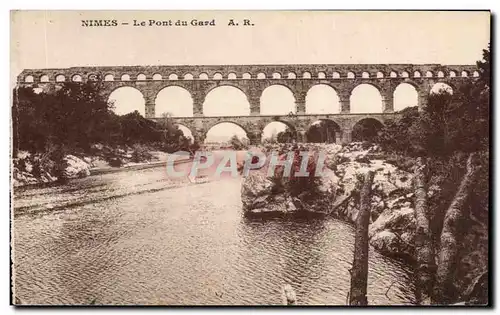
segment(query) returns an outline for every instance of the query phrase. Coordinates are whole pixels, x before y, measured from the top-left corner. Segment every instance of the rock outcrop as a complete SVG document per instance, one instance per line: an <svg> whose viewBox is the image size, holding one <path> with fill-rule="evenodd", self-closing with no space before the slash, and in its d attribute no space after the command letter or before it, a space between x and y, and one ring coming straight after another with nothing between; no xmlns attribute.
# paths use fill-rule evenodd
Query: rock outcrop
<svg viewBox="0 0 500 315"><path fill-rule="evenodd" d="M325 178L319 180L316 189L305 192L298 192L293 189L293 185L307 185L309 178L292 179L279 175L282 170L279 166L273 174L270 174L267 162L264 166L257 170L252 170L243 182L241 192L243 208L247 215L264 214L274 215L303 214L325 214L328 209L327 204L333 201L337 184L336 176L334 172L327 169ZM314 194L314 199L312 195L307 195L306 193Z"/></svg>
<svg viewBox="0 0 500 315"><path fill-rule="evenodd" d="M12 170L12 183L14 187L18 187L27 185L49 183L56 181L61 178L55 177L56 169L62 167L62 171L58 172L62 175L59 177L68 179L84 177L90 175L91 162L89 158L81 159L73 155L68 155L64 157L62 166L57 166L55 162L38 154L33 155L25 151L19 152L17 158L13 159Z"/></svg>
<svg viewBox="0 0 500 315"><path fill-rule="evenodd" d="M63 173L64 178L70 179L75 178L79 178L89 176L90 174L90 159L88 159L89 162L85 162L84 160L77 157L73 155L67 155L64 159L65 165L66 163Z"/></svg>
<svg viewBox="0 0 500 315"><path fill-rule="evenodd" d="M370 244L383 254L408 258L413 258L415 226L413 202L412 179L413 175L382 159L383 154L378 146L361 143L355 143L342 147L338 145L312 144L307 144L307 148L316 155L320 150L326 154L324 176L317 178L317 187L307 187L306 190L314 188L314 198L304 198L301 194L293 196L286 186L286 180L267 177L267 168L251 171L248 176L244 178L241 191L244 210L246 214L257 215L264 213L283 215L302 212L328 214L351 223L355 222L358 214L359 202L359 178L370 170L375 172L372 201L371 218L369 230ZM268 152L274 150L282 153L289 149L275 145L264 149Z"/></svg>

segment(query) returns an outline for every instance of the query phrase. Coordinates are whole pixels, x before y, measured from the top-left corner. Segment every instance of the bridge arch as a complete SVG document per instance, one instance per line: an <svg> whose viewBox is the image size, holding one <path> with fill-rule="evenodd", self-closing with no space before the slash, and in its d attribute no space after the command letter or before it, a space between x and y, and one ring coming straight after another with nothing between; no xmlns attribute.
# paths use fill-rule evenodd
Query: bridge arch
<svg viewBox="0 0 500 315"><path fill-rule="evenodd" d="M363 83L358 85L354 87L350 94L350 103L351 113L381 113L383 110L382 96L380 92L380 88L376 85L371 82L369 83Z"/></svg>
<svg viewBox="0 0 500 315"><path fill-rule="evenodd" d="M175 117L193 117L193 101L191 93L183 87L176 85L170 85L161 89L156 95L154 103L155 105L155 117L163 117L161 116L168 113Z"/></svg>
<svg viewBox="0 0 500 315"><path fill-rule="evenodd" d="M104 77L104 81L114 81L114 78L113 74L106 74Z"/></svg>
<svg viewBox="0 0 500 315"><path fill-rule="evenodd" d="M281 73L277 72L275 72L272 74L272 78L275 79L281 79L282 77Z"/></svg>
<svg viewBox="0 0 500 315"><path fill-rule="evenodd" d="M340 79L340 73L338 72L333 72L332 74L332 78L335 79Z"/></svg>
<svg viewBox="0 0 500 315"><path fill-rule="evenodd" d="M297 140L297 132L295 127L290 123L286 121L278 120L274 120L274 121L267 123L264 127L261 132L261 142L289 142L293 139ZM281 134L285 132L287 134Z"/></svg>
<svg viewBox="0 0 500 315"><path fill-rule="evenodd" d="M99 74L95 73L89 73L87 76L87 80L90 81L98 81L100 78Z"/></svg>
<svg viewBox="0 0 500 315"><path fill-rule="evenodd" d="M293 72L289 72L287 76L288 79L296 79L296 74Z"/></svg>
<svg viewBox="0 0 500 315"><path fill-rule="evenodd" d="M229 119L224 119L211 123L208 125L206 127L207 133L211 129L217 126L224 124L229 124L234 125L240 128L247 134L249 134L249 131L247 127L235 119L227 118Z"/></svg>
<svg viewBox="0 0 500 315"><path fill-rule="evenodd" d="M375 118L360 118L354 125L352 131L352 141L374 141L378 135L378 133L383 127L383 123Z"/></svg>
<svg viewBox="0 0 500 315"><path fill-rule="evenodd" d="M82 82L82 76L78 74L74 74L71 78L71 81L76 82Z"/></svg>
<svg viewBox="0 0 500 315"><path fill-rule="evenodd" d="M262 93L260 99L260 113L263 115L287 115L291 112L296 114L296 100L294 95L291 89L287 86L283 84L272 84L265 88Z"/></svg>
<svg viewBox="0 0 500 315"><path fill-rule="evenodd" d="M247 128L246 128L241 124L236 121L230 119L224 120L218 121L206 127L206 132L203 138L205 143L214 142L228 142L235 134L241 140L242 138L250 140L250 134Z"/></svg>
<svg viewBox="0 0 500 315"><path fill-rule="evenodd" d="M66 81L66 77L62 74L58 74L57 76L56 74L55 81L58 82L62 82Z"/></svg>
<svg viewBox="0 0 500 315"><path fill-rule="evenodd" d="M336 90L332 86L325 84L318 84L312 86L308 91L306 95L305 102L306 114L333 114L340 113L340 99L338 94Z"/></svg>
<svg viewBox="0 0 500 315"><path fill-rule="evenodd" d="M34 81L34 77L31 75L27 75L26 77L25 75L24 82L29 83L35 82Z"/></svg>
<svg viewBox="0 0 500 315"><path fill-rule="evenodd" d="M246 96L247 96L247 92L242 85L240 85L236 82L223 82L219 84L214 86L211 86L205 91L205 95L207 95L213 91L219 88L226 87L230 87L234 88L238 90Z"/></svg>
<svg viewBox="0 0 500 315"><path fill-rule="evenodd" d="M154 75L153 73L152 79L155 81L159 81L163 79L161 74L159 73L155 73Z"/></svg>
<svg viewBox="0 0 500 315"><path fill-rule="evenodd" d="M373 87L379 91L381 94L380 90L381 92L383 90L381 86L379 85L377 81L362 81L364 82L357 84L358 83L354 83L351 87L350 91L349 92L351 96L353 92L357 87L362 86L368 85Z"/></svg>
<svg viewBox="0 0 500 315"><path fill-rule="evenodd" d="M193 75L191 73L187 73L183 75L183 79L186 80L193 80Z"/></svg>
<svg viewBox="0 0 500 315"><path fill-rule="evenodd" d="M418 106L419 100L419 94L415 85L408 82L403 82L397 86L393 93L394 111L399 111L407 107Z"/></svg>
<svg viewBox="0 0 500 315"><path fill-rule="evenodd" d="M252 77L250 73L249 72L245 72L244 74L243 72L242 79L251 79Z"/></svg>
<svg viewBox="0 0 500 315"><path fill-rule="evenodd" d="M224 84L212 88L208 92L203 103L203 112L205 116L246 116L250 115L250 104L247 96L240 86L236 84Z"/></svg>
<svg viewBox="0 0 500 315"><path fill-rule="evenodd" d="M134 87L130 86L120 86L111 91L108 97L108 102L112 102L114 106L113 111L118 115L124 115L132 112L136 110L145 118L145 100L144 96L141 91Z"/></svg>

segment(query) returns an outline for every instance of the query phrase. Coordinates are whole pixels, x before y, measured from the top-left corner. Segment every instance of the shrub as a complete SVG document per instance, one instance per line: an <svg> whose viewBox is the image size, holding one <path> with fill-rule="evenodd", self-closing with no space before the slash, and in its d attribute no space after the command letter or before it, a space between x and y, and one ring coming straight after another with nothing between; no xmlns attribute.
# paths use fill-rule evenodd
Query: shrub
<svg viewBox="0 0 500 315"><path fill-rule="evenodd" d="M149 150L146 146L138 144L134 144L136 145L133 145L132 157L131 158L132 162L138 163L148 161L150 161L153 157Z"/></svg>
<svg viewBox="0 0 500 315"><path fill-rule="evenodd" d="M123 161L118 157L109 157L111 158L107 158L106 160L111 167L121 167L123 165Z"/></svg>
<svg viewBox="0 0 500 315"><path fill-rule="evenodd" d="M234 135L230 140L230 143L233 149L236 150L242 150L247 148L247 146L236 136L238 135Z"/></svg>

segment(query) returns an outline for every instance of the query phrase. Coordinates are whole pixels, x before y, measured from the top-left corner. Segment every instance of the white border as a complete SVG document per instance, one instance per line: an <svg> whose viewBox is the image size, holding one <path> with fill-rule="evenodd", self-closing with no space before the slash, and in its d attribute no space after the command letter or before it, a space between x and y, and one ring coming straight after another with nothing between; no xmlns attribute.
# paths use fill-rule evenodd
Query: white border
<svg viewBox="0 0 500 315"><path fill-rule="evenodd" d="M464 10L469 9L489 9L498 14L500 1L496 0L487 1L483 0L455 0L445 4L441 1L430 0L408 1L390 1L386 0L370 1L358 1L354 0L333 2L312 0L302 1L286 0L272 3L268 0L238 1L208 0L186 0L175 2L141 0L126 2L105 3L101 0L71 1L60 1L47 0L43 1L29 0L22 1L0 1L0 16L3 25L0 29L1 42L3 43L2 58L6 69L0 79L2 105L0 111L1 122L0 127L1 140L0 147L5 153L0 156L1 162L1 191L0 196L3 208L1 238L3 245L0 250L1 276L0 281L1 299L0 308L1 314L13 314L16 310L9 305L10 297L10 286L9 271L10 267L9 252L9 196L10 182L8 181L10 160L6 152L10 150L9 144L10 128L10 100L11 96L10 85L10 62L9 58L10 44L10 10L22 9L71 10L81 9L92 10L166 10L201 10L205 9L216 10L301 10L351 9L362 10L376 9L380 10L391 9L417 9L421 10L432 9ZM102 314L114 310L102 308L72 309L68 308L60 311L76 311L86 314ZM492 230L500 226L498 213L495 217L495 222L491 222ZM184 309L181 311L195 314L200 313L201 309L188 310ZM147 310L141 308L127 310L135 313L141 313ZM236 314L242 310L227 309L223 312ZM500 117L498 109L493 120L499 123ZM30 314L41 310L23 310L23 314ZM493 196L500 196L500 188L496 187ZM431 309L424 312L442 312L446 310ZM322 311L344 312L340 308ZM497 33L493 32L494 42L497 43ZM498 92L498 82L496 81L494 92ZM46 313L54 311L51 309L44 309ZM499 138L495 129L495 140ZM496 236L492 244L498 243ZM178 312L170 308L167 312ZM390 310L398 312L405 312L405 310ZM454 312L454 309L449 309L445 312ZM379 309L384 313L388 309ZM494 301L498 301L496 293ZM291 309L288 313L296 312ZM496 178L499 173L495 171ZM493 286L496 281L491 281ZM468 312L476 312L469 309Z"/></svg>

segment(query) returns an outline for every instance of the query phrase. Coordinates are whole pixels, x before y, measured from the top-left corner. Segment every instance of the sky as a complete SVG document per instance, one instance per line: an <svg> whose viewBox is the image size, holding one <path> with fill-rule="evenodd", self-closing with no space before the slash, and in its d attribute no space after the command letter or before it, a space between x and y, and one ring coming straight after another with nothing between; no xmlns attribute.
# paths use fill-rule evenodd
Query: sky
<svg viewBox="0 0 500 315"><path fill-rule="evenodd" d="M11 81L25 68L62 68L76 66L173 65L231 64L398 63L473 64L482 57L482 49L486 48L490 39L489 12L428 11L408 12L276 11L33 11L13 12L11 18ZM240 115L249 113L248 100L237 89L219 88L207 96L204 108L205 115ZM183 90L170 88L159 93L156 105L156 113L169 112L179 116L192 116L190 95ZM294 110L293 97L287 89L275 86L264 92L261 99L262 114L287 113ZM314 88L307 96L306 112L338 112L338 99L331 89L323 86ZM120 91L116 97L117 112L122 113L141 107L142 95L129 91ZM194 19L201 21L215 20L216 26L133 26L134 22L169 21L185 20L189 22ZM367 111L366 104L370 104L370 110L379 106L380 96L366 87L359 96L352 95L352 108L359 102L359 111ZM130 24L114 27L82 27L81 19L114 19ZM414 100L413 90L407 88L400 96L399 106L410 105ZM227 126L213 131L214 137L231 136L238 130ZM240 26L228 26L229 19L234 19ZM244 19L249 19L254 26L242 26Z"/></svg>

